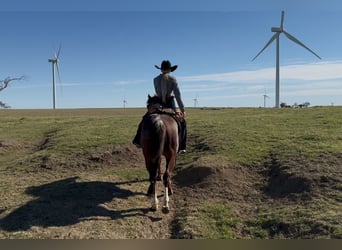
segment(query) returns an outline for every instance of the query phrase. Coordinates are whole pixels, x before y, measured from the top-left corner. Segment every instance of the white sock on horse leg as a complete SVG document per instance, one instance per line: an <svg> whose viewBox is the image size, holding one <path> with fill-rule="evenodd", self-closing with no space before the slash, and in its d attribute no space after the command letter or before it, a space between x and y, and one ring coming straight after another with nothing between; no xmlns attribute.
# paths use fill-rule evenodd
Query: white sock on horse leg
<svg viewBox="0 0 342 250"><path fill-rule="evenodd" d="M153 210L157 210L158 209L158 205L159 201L158 200L157 193L155 193L152 198L152 204L151 209Z"/></svg>
<svg viewBox="0 0 342 250"><path fill-rule="evenodd" d="M165 187L164 202L164 206L165 208L169 208L169 200L168 187Z"/></svg>

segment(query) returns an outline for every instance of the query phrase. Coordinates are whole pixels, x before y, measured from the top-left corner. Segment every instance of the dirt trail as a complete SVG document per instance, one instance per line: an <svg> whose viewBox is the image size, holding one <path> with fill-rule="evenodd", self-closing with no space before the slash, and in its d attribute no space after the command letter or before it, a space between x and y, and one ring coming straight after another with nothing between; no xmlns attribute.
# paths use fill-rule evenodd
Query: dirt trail
<svg viewBox="0 0 342 250"><path fill-rule="evenodd" d="M130 145L128 146L112 146L99 149L93 152L75 155L62 159L57 159L46 154L33 155L28 162L23 163L16 169L2 169L0 196L1 194L0 211L0 238L109 238L113 239L126 238L162 239L172 238L172 225L174 218L174 202L172 196L170 204L172 209L169 214L163 214L160 209L156 213L149 210L151 203L150 198L145 195L149 184L147 180L141 152ZM162 182L158 182L157 189L162 203L163 187ZM42 150L42 147L35 147L35 150Z"/></svg>
<svg viewBox="0 0 342 250"><path fill-rule="evenodd" d="M179 162L173 176L174 194L171 198L170 204L171 210L169 214L163 214L160 208L156 213L149 210L151 201L145 194L149 185L141 151L130 145L102 147L92 152L72 155L61 158L52 157L48 154L35 154L19 162L17 166L0 169L0 238L32 238L121 239L136 239L202 238L201 234L190 226L186 228L184 224L189 223L193 212L204 203L229 204L234 215L240 222L234 230L236 238L248 238L261 236L246 228L245 220L249 223L261 219L261 229L267 231L269 237L274 237L280 233L287 238L303 238L302 228L310 228L306 236L310 238L315 236L328 237L332 234L338 237L336 229L341 221L341 214L330 209L329 213L336 213L335 217L324 218L330 214L322 214L320 219L305 219L302 226L299 221L277 221L273 219L261 218L274 211L290 211L294 205L299 208L298 213L308 213L313 200L325 198L324 203L335 199L336 209L340 207L339 203L342 177L341 167L342 155L321 156L315 161L308 161L304 158L295 158L281 159L276 155L271 155L265 163L258 166L246 167L220 160L208 161L200 158L191 160L179 157ZM163 193L163 183L158 182L158 192L161 200ZM8 150L16 144L2 143L4 149ZM43 150L47 147L35 146L34 150ZM49 143L44 141L40 145Z"/></svg>

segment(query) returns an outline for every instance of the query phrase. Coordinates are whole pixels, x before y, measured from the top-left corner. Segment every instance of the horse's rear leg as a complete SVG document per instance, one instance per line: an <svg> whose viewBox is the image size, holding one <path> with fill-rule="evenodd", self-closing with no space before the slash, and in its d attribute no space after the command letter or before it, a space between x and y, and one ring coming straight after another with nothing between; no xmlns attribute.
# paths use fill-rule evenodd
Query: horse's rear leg
<svg viewBox="0 0 342 250"><path fill-rule="evenodd" d="M150 196L154 195L154 189L155 189L153 184L157 179L157 173L160 174L160 170L159 170L161 162L161 159L156 159L154 160L150 159L146 156L145 155L145 160L146 168L149 174L149 179L150 183L149 187L147 191L147 195Z"/></svg>
<svg viewBox="0 0 342 250"><path fill-rule="evenodd" d="M162 212L165 213L169 213L170 211L169 204L169 200L168 187L165 187L164 203L162 208Z"/></svg>
<svg viewBox="0 0 342 250"><path fill-rule="evenodd" d="M150 184L147 194L152 197L150 198L152 199L151 211L156 211L158 208L158 203L159 203L156 190L156 186L157 174L159 167L160 167L161 159L158 158L148 164L148 167Z"/></svg>
<svg viewBox="0 0 342 250"><path fill-rule="evenodd" d="M152 202L151 202L152 204L150 210L153 211L157 211L158 209L158 205L159 203L156 190L156 182L155 181L152 183L151 184L153 192L152 198L151 196Z"/></svg>
<svg viewBox="0 0 342 250"><path fill-rule="evenodd" d="M161 181L162 179L161 167L159 166L157 173L156 181L157 179L157 181Z"/></svg>
<svg viewBox="0 0 342 250"><path fill-rule="evenodd" d="M164 202L162 210L165 213L169 213L170 210L169 205L169 195L172 195L173 193L172 187L171 184L171 174L176 162L175 157L171 157L171 159L166 161L166 170L163 176L163 181L165 189L164 200Z"/></svg>
<svg viewBox="0 0 342 250"><path fill-rule="evenodd" d="M163 177L164 187L165 187L164 198L162 210L163 213L169 213L170 210L169 205L169 194L172 194L172 189L170 189L171 185L169 184L170 180L169 180L170 178L168 172L168 170L166 170Z"/></svg>
<svg viewBox="0 0 342 250"><path fill-rule="evenodd" d="M165 172L163 176L163 182L165 187L168 188L168 195L173 195L173 192L171 178L171 174L173 170L176 163L176 159L175 157L171 157L171 159L166 161L166 168Z"/></svg>

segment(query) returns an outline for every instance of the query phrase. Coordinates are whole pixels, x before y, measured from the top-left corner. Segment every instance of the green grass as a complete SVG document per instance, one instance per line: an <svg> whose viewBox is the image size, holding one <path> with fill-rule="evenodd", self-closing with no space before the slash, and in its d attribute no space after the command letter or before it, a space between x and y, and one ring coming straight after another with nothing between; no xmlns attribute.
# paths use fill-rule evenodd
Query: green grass
<svg viewBox="0 0 342 250"><path fill-rule="evenodd" d="M341 152L342 144L342 134L340 128L342 121L342 110L339 106L322 108L298 109L254 109L250 108L232 109L219 109L211 110L189 109L187 115L189 134L199 139L210 148L210 153L226 157L230 160L246 165L263 161L268 154L282 151L282 155L291 154L295 152L301 152L306 155L313 156L323 153L336 153ZM32 111L0 110L0 140L9 140L22 146L30 144L49 134L54 142L50 151L63 154L70 152L90 150L105 144L123 144L131 141L141 117L144 113L144 109L128 109L119 111L110 109L96 110L60 110L54 111L44 110Z"/></svg>
<svg viewBox="0 0 342 250"><path fill-rule="evenodd" d="M286 200L280 197L271 198L266 196L256 197L254 201L246 201L235 208L234 202L228 197L224 202L208 197L205 202L201 202L190 208L184 207L178 209L182 214L176 215L177 226L193 238L271 238L306 237L341 238L342 226L342 209L341 184L335 180L341 180L340 157L342 150L342 107L317 107L306 109L268 109L246 108L188 109L186 118L188 123L188 153L178 159L178 169L187 168L196 162L200 165L207 166L235 164L259 173L272 158L279 163L279 172L284 175L307 178L317 189L312 200ZM130 145L145 109L85 109L81 110L0 110L0 169L5 174L12 173L14 179L17 171L27 170L45 158L66 165L73 157L98 151L111 145ZM98 174L102 176L115 176L124 181L146 180L147 174L142 162L142 168L122 168L106 170ZM239 207L248 206L246 211L255 211L248 214L239 214ZM253 185L261 191L262 179L258 179ZM9 187L0 185L0 193L9 191Z"/></svg>
<svg viewBox="0 0 342 250"><path fill-rule="evenodd" d="M281 153L281 155L293 154L295 152L300 152L308 156L316 156L322 153L337 153L341 152L342 146L342 134L340 129L342 122L342 109L339 107L328 107L326 108L294 109L254 109L250 108L232 109L204 110L201 112L191 113L188 115L189 123L189 131L197 136L210 147L215 154L225 156L231 161L235 161L245 165L251 165L262 161L271 153Z"/></svg>
<svg viewBox="0 0 342 250"><path fill-rule="evenodd" d="M11 161L18 158L18 154L29 154L34 157L35 152L31 151L46 138L49 140L42 150L38 151L38 155L47 154L55 158L76 153L81 153L93 150L104 145L123 144L128 142L136 130L136 126L144 113L142 109L123 110L103 109L86 109L83 110L0 110L0 141L10 144L21 150L15 151L0 151L2 158L0 162Z"/></svg>
<svg viewBox="0 0 342 250"><path fill-rule="evenodd" d="M280 170L289 176L303 176L314 183L320 177L325 175L341 179L341 171L330 168L331 162L336 160L326 160L324 156L341 155L342 149L342 107L321 107L306 109L226 109L202 110L188 115L190 133L196 141L194 146L201 144L206 150L200 151L197 157L191 156L198 162L207 161L209 165L215 164L215 160L222 163L223 159L230 163L234 162L250 168L259 168L272 158L276 159L280 165ZM202 209L193 216L189 213L188 217L184 217L181 223L185 229L197 229L191 234L195 237L204 238L284 238L289 237L293 238L312 237L337 238L341 237L342 202L339 183L329 192L317 189L316 197L307 204L300 205L299 212L296 204L301 204L301 200L292 202L287 200L272 201L268 204L247 204L258 208L258 214L248 219L242 218L236 223L241 224L243 228L242 232L234 229L236 225L229 227L231 231L222 229L222 224L215 224L211 212ZM231 219L230 208L225 209L217 209L216 217L225 224L230 224L221 218ZM212 207L221 205L213 201Z"/></svg>
<svg viewBox="0 0 342 250"><path fill-rule="evenodd" d="M185 230L195 238L220 239L232 239L236 238L235 230L239 221L236 217L229 205L217 204L211 204L207 203L205 204L201 204L195 209L191 212L191 216L188 217L185 225L183 225L184 229Z"/></svg>
<svg viewBox="0 0 342 250"><path fill-rule="evenodd" d="M148 179L148 175L147 171L143 168L141 169L117 169L113 171L106 172L106 175L115 175L128 182L132 181L139 181L146 180Z"/></svg>

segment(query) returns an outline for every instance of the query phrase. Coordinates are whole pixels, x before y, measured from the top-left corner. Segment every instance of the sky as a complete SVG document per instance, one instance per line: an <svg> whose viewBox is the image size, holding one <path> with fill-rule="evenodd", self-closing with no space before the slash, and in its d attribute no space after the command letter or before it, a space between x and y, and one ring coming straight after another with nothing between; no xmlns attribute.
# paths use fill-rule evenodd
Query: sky
<svg viewBox="0 0 342 250"><path fill-rule="evenodd" d="M322 105L342 105L342 32L340 27L342 23L342 2L338 0L258 0L197 0L151 1L127 0L119 1L99 0L95 1L1 0L0 21L0 78L26 76L26 80L12 82L8 88L0 92L0 100L15 109L52 109L52 67L49 61L61 45L60 60L60 82L57 78L57 108L98 108L145 107L148 94L154 94L153 79L161 72L154 67L166 59L179 68L171 74L177 78L185 107L264 107L264 95L268 95L266 107L275 106L275 63L276 47L274 41L256 60L252 60L273 35L271 27L280 27L281 11L285 11L284 29L302 42L320 56L320 60L302 47L289 40L282 34L280 38L280 101L289 104L310 102L311 106Z"/></svg>

